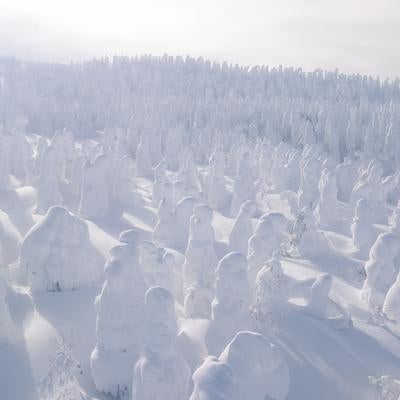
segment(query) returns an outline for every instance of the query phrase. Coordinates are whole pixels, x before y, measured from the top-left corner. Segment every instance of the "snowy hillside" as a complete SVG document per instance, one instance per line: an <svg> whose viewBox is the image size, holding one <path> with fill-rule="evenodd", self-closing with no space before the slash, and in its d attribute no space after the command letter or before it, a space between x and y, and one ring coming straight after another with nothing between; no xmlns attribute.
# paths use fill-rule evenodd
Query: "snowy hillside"
<svg viewBox="0 0 400 400"><path fill-rule="evenodd" d="M330 400L398 400L400 390L400 80L382 82L377 79L319 71L308 73L293 69L248 68L216 64L190 58L119 57L69 65L45 64L0 58L0 400Z"/></svg>

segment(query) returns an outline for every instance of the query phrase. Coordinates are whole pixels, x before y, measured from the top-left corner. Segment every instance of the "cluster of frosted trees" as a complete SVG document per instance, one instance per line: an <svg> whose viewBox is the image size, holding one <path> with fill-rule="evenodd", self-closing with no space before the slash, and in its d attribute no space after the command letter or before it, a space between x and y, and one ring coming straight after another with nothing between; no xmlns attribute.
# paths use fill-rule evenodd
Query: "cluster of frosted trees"
<svg viewBox="0 0 400 400"><path fill-rule="evenodd" d="M201 59L160 57L115 57L111 60L105 58L80 64L63 65L22 62L4 58L0 60L0 122L7 128L11 128L18 117L27 117L29 132L49 135L68 126L78 137L94 136L98 130L112 129L115 135L127 135L131 152L135 151L138 138L131 133L146 131L159 134L165 143L170 129L184 129L184 144L195 144L197 160L205 163L203 152L215 140L227 150L242 135L252 138L266 138L275 145L282 141L291 142L296 145L319 143L335 157L340 159L361 149L370 156L397 161L399 151L398 134L400 115L400 81L389 82L358 75L349 76L333 72L318 71L307 73L299 69L256 67L250 68L213 63Z"/></svg>
<svg viewBox="0 0 400 400"><path fill-rule="evenodd" d="M76 290L88 286L100 287L94 306L97 314L96 339L89 363L96 388L119 399L238 400L285 399L289 389L289 371L282 351L268 339L289 311L299 312L342 329L351 327L351 315L331 294L333 275L362 280L365 303L372 313L400 324L400 205L400 173L398 169L399 90L397 81L391 84L359 77L317 72L310 74L292 70L246 69L191 60L141 58L94 61L83 65L51 66L2 61L5 93L15 78L14 96L0 104L4 125L13 127L1 130L0 190L7 193L23 186L34 186L37 200L31 212L44 216L26 232L17 249L16 262L9 268L2 262L0 288L0 339L10 341L15 331L5 295L15 282L29 286L32 292ZM143 206L155 213L157 221L145 241L139 228L122 231L105 264L91 240L88 219L107 227L107 221L120 219L124 212L135 214ZM352 254L363 266L357 269L328 262L338 255L328 236L327 231L346 232L353 244ZM316 278L297 280L284 270L285 257L309 260L322 269ZM50 137L36 135L35 128L46 130L30 113L35 113L53 128L64 123L73 128L60 130ZM217 216L231 219L232 227L223 243L217 241ZM189 323L204 323L202 338L182 328ZM336 269L332 275L326 272L327 264ZM95 139L85 138L98 128ZM302 297L301 307L291 300ZM88 125L77 126L82 117Z"/></svg>

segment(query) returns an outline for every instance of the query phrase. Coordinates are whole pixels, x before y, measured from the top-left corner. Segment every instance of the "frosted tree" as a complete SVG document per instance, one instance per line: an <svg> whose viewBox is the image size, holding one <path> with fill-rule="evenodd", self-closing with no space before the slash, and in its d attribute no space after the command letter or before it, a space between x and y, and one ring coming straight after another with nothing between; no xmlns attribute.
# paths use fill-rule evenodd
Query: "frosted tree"
<svg viewBox="0 0 400 400"><path fill-rule="evenodd" d="M85 155L81 154L74 159L72 166L70 181L70 186L72 193L80 198L81 194L83 179L85 165L87 161L87 157Z"/></svg>
<svg viewBox="0 0 400 400"><path fill-rule="evenodd" d="M40 291L44 290L53 291L71 290L98 284L103 276L100 256L90 240L87 223L71 213L63 207L55 206L50 208L44 217L29 230L21 242L19 248L19 256L18 260L20 272L27 279L32 291Z"/></svg>
<svg viewBox="0 0 400 400"><path fill-rule="evenodd" d="M132 399L151 400L160 400L167 399L186 400L189 394L190 370L176 343L178 332L174 300L172 296L166 289L156 286L147 291L145 297L145 328L144 348L140 358L136 364L133 377L132 394Z"/></svg>
<svg viewBox="0 0 400 400"><path fill-rule="evenodd" d="M41 166L43 155L45 151L45 150L48 146L48 141L46 137L42 136L41 135L38 139L36 146L35 159L35 169L36 175L39 175L40 173Z"/></svg>
<svg viewBox="0 0 400 400"><path fill-rule="evenodd" d="M299 188L298 197L298 206L300 210L306 207L314 209L319 196L319 190L318 186L320 178L320 161L314 158L309 157L305 162L303 169Z"/></svg>
<svg viewBox="0 0 400 400"><path fill-rule="evenodd" d="M397 324L400 324L400 271L395 281L388 291L386 295L382 310L388 318L397 322Z"/></svg>
<svg viewBox="0 0 400 400"><path fill-rule="evenodd" d="M379 377L369 377L369 382L373 385L379 388L380 393L378 398L381 400L398 400L400 396L400 380L388 375L384 375Z"/></svg>
<svg viewBox="0 0 400 400"><path fill-rule="evenodd" d="M139 143L137 148L136 155L136 164L137 172L138 176L150 179L154 178L153 177L153 169L151 161L150 152L150 134L147 132L143 132Z"/></svg>
<svg viewBox="0 0 400 400"><path fill-rule="evenodd" d="M160 202L164 197L164 183L170 182L169 181L166 174L167 164L165 160L161 160L154 168L154 181L152 191L152 202L154 206L159 206Z"/></svg>
<svg viewBox="0 0 400 400"><path fill-rule="evenodd" d="M175 272L174 269L175 259L173 254L168 252L163 248L157 247L153 242L147 241L142 241L139 246L140 250L140 262L141 268L147 287L160 286L168 290L172 294L174 294L174 276Z"/></svg>
<svg viewBox="0 0 400 400"><path fill-rule="evenodd" d="M361 178L354 187L351 195L350 202L352 209L355 209L358 199L365 198L370 206L373 210L374 220L377 223L387 222L384 220L388 217L385 212L385 197L384 192L381 188L381 182L383 171L382 165L378 162L373 162L374 160L368 166L366 179Z"/></svg>
<svg viewBox="0 0 400 400"><path fill-rule="evenodd" d="M153 241L160 247L170 247L178 249L182 249L186 247L189 234L190 218L193 212L193 209L197 201L191 197L187 197L178 202L170 215L164 217L160 215L160 219L155 227L153 235ZM161 209L161 202L160 207Z"/></svg>
<svg viewBox="0 0 400 400"><path fill-rule="evenodd" d="M275 150L273 157L273 164L271 170L271 177L274 188L277 193L282 191L287 190L286 181L286 177L284 172L287 159L287 154L290 148L289 144L281 141Z"/></svg>
<svg viewBox="0 0 400 400"><path fill-rule="evenodd" d="M288 190L296 192L299 190L300 181L301 177L300 166L301 155L299 151L292 149L288 154L288 159L286 164L284 165L284 169L286 178L284 188L285 186L285 190Z"/></svg>
<svg viewBox="0 0 400 400"><path fill-rule="evenodd" d="M351 193L356 182L357 178L357 163L349 158L345 158L343 162L337 165L335 169L336 175L337 191L337 199L343 202L348 203L350 200Z"/></svg>
<svg viewBox="0 0 400 400"><path fill-rule="evenodd" d="M397 273L399 269L397 262L398 255L400 250L399 235L397 229L389 232L381 233L377 238L369 253L369 258L365 265L366 278L363 287L363 298L367 301L369 308L373 311L381 309L388 291L395 281Z"/></svg>
<svg viewBox="0 0 400 400"><path fill-rule="evenodd" d="M331 247L329 242L324 233L317 230L314 215L311 209L305 207L296 218L293 226L291 244L297 251L301 257L308 259L318 258L328 254L331 252Z"/></svg>
<svg viewBox="0 0 400 400"><path fill-rule="evenodd" d="M260 334L253 332L243 331L237 333L219 356L219 360L230 366L235 374L238 387L240 400L262 400L266 399L281 400L286 399L289 389L289 370L286 362L280 352L275 346L268 342L266 338Z"/></svg>
<svg viewBox="0 0 400 400"><path fill-rule="evenodd" d="M212 309L211 320L206 333L205 340L209 353L213 355L218 355L237 332L244 330L251 330L253 327L253 321L250 312L250 292L247 277L247 261L245 256L237 252L230 252L219 261L216 271L215 292L215 297L212 303Z"/></svg>
<svg viewBox="0 0 400 400"><path fill-rule="evenodd" d="M156 244L161 247L165 246L169 243L168 238L171 220L173 219L173 215L175 206L173 198L173 185L169 182L163 182L161 189L162 198L159 203L157 212L158 220L154 229L153 234L153 239Z"/></svg>
<svg viewBox="0 0 400 400"><path fill-rule="evenodd" d="M254 300L252 308L261 329L272 329L276 323L287 308L287 302L289 298L289 279L284 273L280 260L280 256L278 252L274 252L271 259L267 261L257 274L254 289Z"/></svg>
<svg viewBox="0 0 400 400"><path fill-rule="evenodd" d="M115 172L113 175L112 190L113 188L112 198L117 206L122 210L133 206L139 204L139 197L136 191L136 188L133 180L135 171L135 163L133 157L126 155L117 161L115 167Z"/></svg>
<svg viewBox="0 0 400 400"><path fill-rule="evenodd" d="M308 302L306 308L307 313L316 318L329 320L335 324L336 328L340 329L351 326L352 322L350 317L347 312L337 301L333 300L330 294L333 280L331 275L327 274L323 274L318 277L311 286Z"/></svg>
<svg viewBox="0 0 400 400"><path fill-rule="evenodd" d="M78 360L73 356L73 343L65 341L65 338L62 338L56 342L57 346L57 354L50 364L47 374L40 379L36 383L38 395L40 400L92 400L81 390L78 378L84 372L82 367Z"/></svg>
<svg viewBox="0 0 400 400"><path fill-rule="evenodd" d="M253 201L249 200L242 204L238 213L235 220L232 230L229 236L229 246L232 251L236 251L240 252L246 256L248 252L248 243L249 239L253 233L252 217L256 210L256 205Z"/></svg>
<svg viewBox="0 0 400 400"><path fill-rule="evenodd" d="M179 180L183 181L185 188L186 192L190 191L188 190L200 191L201 189L200 181L197 167L195 163L192 148L186 147L183 152L181 159L180 166L177 176Z"/></svg>
<svg viewBox="0 0 400 400"><path fill-rule="evenodd" d="M228 203L228 193L226 188L225 177L225 156L223 152L215 152L211 157L209 163L209 171L205 178L204 186L206 190L207 194L207 200L210 207L216 210L221 210L225 209Z"/></svg>
<svg viewBox="0 0 400 400"><path fill-rule="evenodd" d="M107 217L110 212L110 175L113 171L113 163L109 156L102 154L96 157L94 163L87 162L84 167L84 171L79 210L79 214L82 218L91 219L101 219Z"/></svg>
<svg viewBox="0 0 400 400"><path fill-rule="evenodd" d="M177 155L181 153L183 148L183 133L181 127L174 127L169 130L167 134L167 138L165 147L164 152L164 157L168 165L168 168L173 171L178 171L180 166L179 159Z"/></svg>
<svg viewBox="0 0 400 400"><path fill-rule="evenodd" d="M202 204L196 204L193 209L193 214L190 218L190 226L188 244L185 253L185 259L183 267L183 286L185 297L185 311L187 316L192 318L209 317L210 311L210 305L204 308L204 301L198 301L196 294L192 292L195 290L201 293L209 293L204 300L212 299L213 286L217 259L214 248L215 236L214 230L211 224L213 215L211 208Z"/></svg>
<svg viewBox="0 0 400 400"><path fill-rule="evenodd" d="M134 231L126 231L121 234L120 239L121 243L110 250L110 256L104 268L106 279L101 292L94 302L97 314L96 331L97 343L91 355L91 369L96 388L100 391L122 398L128 399L131 387L131 382L135 364L139 358L141 345L144 335L143 327L144 319L144 297L146 290L146 285L141 273L139 262L138 242L138 234Z"/></svg>
<svg viewBox="0 0 400 400"><path fill-rule="evenodd" d="M235 216L238 212L242 203L247 200L255 200L255 195L256 193L254 184L253 173L251 163L251 159L250 154L246 152L247 153L243 153L240 159L237 173L234 184L233 191L231 207L231 214Z"/></svg>
<svg viewBox="0 0 400 400"><path fill-rule="evenodd" d="M49 145L44 151L41 162L40 172L36 182L37 198L36 213L45 214L51 206L61 205L63 201L59 189L59 181L61 170L58 151L56 149L53 145Z"/></svg>
<svg viewBox="0 0 400 400"><path fill-rule="evenodd" d="M194 373L192 378L194 386L193 391L189 399L190 400L201 400L205 399L210 400L240 400L239 394L239 390L235 374L232 368L226 363L222 362L216 357L207 357Z"/></svg>
<svg viewBox="0 0 400 400"><path fill-rule="evenodd" d="M8 290L8 286L3 278L0 275L0 327L1 325L0 334L0 349L6 345L14 343L21 338L23 333L21 329L17 326L13 319L11 315L7 298Z"/></svg>
<svg viewBox="0 0 400 400"><path fill-rule="evenodd" d="M249 266L248 277L251 287L254 285L258 272L271 257L274 252L280 250L282 244L288 241L286 230L288 222L283 214L275 212L273 213L265 214L259 221L254 233L250 238L248 244L248 260Z"/></svg>
<svg viewBox="0 0 400 400"><path fill-rule="evenodd" d="M320 195L316 207L315 211L316 221L317 225L322 229L332 229L340 218L340 214L339 205L337 199L337 192L336 177L335 173L324 169L321 174L319 185Z"/></svg>
<svg viewBox="0 0 400 400"><path fill-rule="evenodd" d="M363 199L358 200L356 207L352 225L351 226L351 230L353 241L354 247L360 250L369 250L374 243L377 237L378 233L377 229L372 225L374 224L373 209L369 205L367 199L361 198Z"/></svg>
<svg viewBox="0 0 400 400"><path fill-rule="evenodd" d="M263 141L261 148L261 153L258 162L258 170L259 168L258 175L259 175L265 191L272 185L271 172L272 167L273 163L273 155L274 147L270 143Z"/></svg>
<svg viewBox="0 0 400 400"><path fill-rule="evenodd" d="M11 135L9 132L0 129L0 150L1 154L0 161L0 186L1 190L7 190L11 188L10 173L9 161L10 153L10 149Z"/></svg>

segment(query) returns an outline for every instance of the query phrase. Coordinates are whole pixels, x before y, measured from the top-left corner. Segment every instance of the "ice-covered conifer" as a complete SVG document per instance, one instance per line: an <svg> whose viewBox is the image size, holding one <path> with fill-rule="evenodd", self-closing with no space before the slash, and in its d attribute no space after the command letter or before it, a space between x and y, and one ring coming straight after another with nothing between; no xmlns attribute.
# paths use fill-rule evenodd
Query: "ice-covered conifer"
<svg viewBox="0 0 400 400"><path fill-rule="evenodd" d="M330 250L330 245L327 239L323 233L317 230L315 222L315 218L312 210L308 208L304 208L296 218L293 228L292 239L292 243L297 250L301 257L308 259L317 258L329 254Z"/></svg>
<svg viewBox="0 0 400 400"><path fill-rule="evenodd" d="M320 161L312 157L306 159L302 172L299 190L298 195L298 205L300 210L306 207L313 209L315 206L319 196L319 190L318 186L320 178L320 170L321 166Z"/></svg>
<svg viewBox="0 0 400 400"><path fill-rule="evenodd" d="M40 173L36 181L37 198L36 213L45 214L51 206L62 205L62 199L59 188L59 181L62 168L60 167L58 159L59 155L57 150L51 145L45 149L42 157Z"/></svg>
<svg viewBox="0 0 400 400"><path fill-rule="evenodd" d="M91 356L91 371L97 390L122 398L127 398L130 389L135 365L140 355L141 346L144 335L143 327L144 319L144 298L146 290L146 285L141 273L139 262L138 241L137 231L124 231L120 236L121 243L110 250L110 256L104 268L106 279L101 292L94 302L97 314L96 332L97 342Z"/></svg>
<svg viewBox="0 0 400 400"><path fill-rule="evenodd" d="M42 136L40 136L38 140L36 145L35 158L35 170L37 177L40 173L42 158L45 150L48 146L48 141L46 137Z"/></svg>
<svg viewBox="0 0 400 400"><path fill-rule="evenodd" d="M388 318L396 321L400 326L400 272L399 272L395 281L388 291L386 295L382 310Z"/></svg>
<svg viewBox="0 0 400 400"><path fill-rule="evenodd" d="M143 132L141 136L140 141L137 148L136 155L136 164L137 176L152 179L153 177L153 169L151 161L150 152L150 134L147 132Z"/></svg>
<svg viewBox="0 0 400 400"><path fill-rule="evenodd" d="M159 215L159 220L153 232L153 241L160 247L170 247L180 249L186 248L189 232L190 218L193 212L193 208L197 202L194 198L186 197L181 200L176 205L171 214L164 216ZM163 202L160 202L160 210L161 208Z"/></svg>
<svg viewBox="0 0 400 400"><path fill-rule="evenodd" d="M178 329L173 296L164 288L156 286L147 290L145 297L145 325L144 350L135 367L132 389L132 400L140 399L145 400L167 399L182 400L187 400L189 394L190 378L190 368L180 352L176 342Z"/></svg>
<svg viewBox="0 0 400 400"><path fill-rule="evenodd" d="M332 229L337 223L340 217L339 206L337 199L337 193L336 176L334 172L324 169L321 174L319 185L319 189L320 193L318 201L315 209L316 221L317 225L322 229Z"/></svg>
<svg viewBox="0 0 400 400"><path fill-rule="evenodd" d="M183 285L185 297L191 295L185 299L185 310L190 313L189 317L200 317L200 311L196 311L197 305L190 302L197 298L193 290L199 290L204 289L212 292L215 275L215 270L217 262L216 254L214 249L215 235L214 230L211 224L213 215L212 209L203 204L198 204L193 207L193 214L190 218L190 224L188 242L185 254L185 259L183 267Z"/></svg>
<svg viewBox="0 0 400 400"><path fill-rule="evenodd" d="M287 162L284 166L286 180L284 186L285 190L297 192L299 189L301 175L300 170L300 165L301 155L299 151L292 149L288 154L288 158Z"/></svg>
<svg viewBox="0 0 400 400"><path fill-rule="evenodd" d="M343 163L337 165L335 169L336 173L337 189L338 190L337 195L338 200L347 203L350 201L350 196L357 179L357 166L356 162L348 158L345 158Z"/></svg>
<svg viewBox="0 0 400 400"><path fill-rule="evenodd" d="M9 344L15 343L15 341L22 337L22 333L21 329L16 325L10 313L9 305L7 299L8 287L4 279L0 276L0 334L0 349L5 346Z"/></svg>
<svg viewBox="0 0 400 400"><path fill-rule="evenodd" d="M196 188L199 192L201 189L201 187L197 167L194 160L194 157L192 148L186 147L183 152L181 159L180 166L177 176L178 179L184 182L185 189L191 187Z"/></svg>
<svg viewBox="0 0 400 400"><path fill-rule="evenodd" d="M374 243L377 237L378 233L377 229L373 226L374 222L373 211L365 198L361 198L363 199L358 200L356 207L352 225L351 226L351 231L353 240L353 244L357 249L362 250L369 250Z"/></svg>
<svg viewBox="0 0 400 400"><path fill-rule="evenodd" d="M44 217L27 232L20 245L19 258L19 267L26 275L32 291L57 291L78 289L82 287L99 284L103 276L100 257L90 240L88 228L85 222L62 207L56 206L50 208Z"/></svg>
<svg viewBox="0 0 400 400"><path fill-rule="evenodd" d="M179 203L185 196L185 186L184 181L180 180L175 180L173 183L173 191L174 197L173 195L174 203L175 204Z"/></svg>
<svg viewBox="0 0 400 400"><path fill-rule="evenodd" d="M354 210L359 199L364 198L368 201L369 206L374 210L373 216L376 223L385 223L387 216L385 212L385 194L381 186L381 181L383 173L383 168L380 162L373 160L369 164L366 173L366 177L359 180L353 188L350 199L350 207Z"/></svg>
<svg viewBox="0 0 400 400"><path fill-rule="evenodd" d="M74 195L79 196L81 195L85 165L87 161L87 157L85 155L81 154L74 159L72 166L71 176L70 179L70 186L71 190Z"/></svg>
<svg viewBox="0 0 400 400"><path fill-rule="evenodd" d="M216 357L207 357L194 373L192 377L194 388L189 400L241 400L239 396L239 389L236 376L232 368L227 364L221 361Z"/></svg>
<svg viewBox="0 0 400 400"><path fill-rule="evenodd" d="M351 326L352 322L350 316L338 302L332 299L330 295L333 281L332 276L328 274L321 274L314 281L310 288L309 298L306 307L306 312L311 316L320 319L325 319L334 322L337 328L339 329Z"/></svg>
<svg viewBox="0 0 400 400"><path fill-rule="evenodd" d="M227 205L228 199L228 195L226 187L225 178L225 157L223 152L216 151L210 159L208 168L209 168L208 174L206 175L204 184L207 194L207 198L208 204L212 209L216 210L220 210L224 209Z"/></svg>
<svg viewBox="0 0 400 400"><path fill-rule="evenodd" d="M279 251L281 247L281 244L287 242L288 238L286 231L288 221L284 215L275 211L274 213L265 214L259 221L254 233L250 238L248 244L248 255L249 269L248 276L251 287L254 285L258 272L263 266L272 256L275 251Z"/></svg>
<svg viewBox="0 0 400 400"><path fill-rule="evenodd" d="M275 346L268 342L264 336L258 333L247 331L243 331L237 333L223 351L219 357L220 361L230 366L234 373L239 391L239 400L262 400L266 399L279 400L285 400L289 390L289 370L286 362L279 350Z"/></svg>
<svg viewBox="0 0 400 400"><path fill-rule="evenodd" d="M138 203L139 199L137 194L135 190L135 185L133 180L135 171L135 163L133 157L126 155L117 161L115 167L115 172L113 175L112 190L113 188L112 198L116 204L121 209L129 208Z"/></svg>
<svg viewBox="0 0 400 400"><path fill-rule="evenodd" d="M174 257L172 253L168 253L164 248L160 248L150 241L142 241L139 246L140 250L140 262L141 268L147 287L160 286L168 290L172 294L174 295L174 272L173 268L174 262Z"/></svg>
<svg viewBox="0 0 400 400"><path fill-rule="evenodd" d="M271 172L272 167L273 163L273 154L274 148L267 142L262 142L261 153L258 164L260 178L266 188L270 187L272 185Z"/></svg>
<svg viewBox="0 0 400 400"><path fill-rule="evenodd" d="M255 188L250 153L246 152L242 154L239 162L238 171L236 176L234 185L233 190L231 206L231 215L236 216L239 210L242 203L247 200L255 200L256 193Z"/></svg>
<svg viewBox="0 0 400 400"><path fill-rule="evenodd" d="M229 341L232 340L236 333L243 330L250 330L254 327L250 312L250 292L247 277L247 262L246 258L243 254L236 252L229 253L220 260L216 269L215 292L215 297L212 303L212 309L211 320L207 330L205 340L209 353L213 355L218 355Z"/></svg>
<svg viewBox="0 0 400 400"><path fill-rule="evenodd" d="M181 127L176 127L168 131L166 143L164 151L164 157L168 165L168 169L172 171L179 171L179 159L178 155L181 154L183 146L183 131Z"/></svg>
<svg viewBox="0 0 400 400"><path fill-rule="evenodd" d="M287 160L287 154L290 148L289 144L284 142L280 142L278 146L275 150L273 157L273 163L271 171L271 177L274 188L277 193L287 190L286 183L286 175L284 171Z"/></svg>
<svg viewBox="0 0 400 400"><path fill-rule="evenodd" d="M280 260L280 255L276 250L272 256L259 271L256 277L254 289L255 289L253 308L257 319L261 324L267 324L269 328L272 322L286 309L289 296L289 279L284 273Z"/></svg>
<svg viewBox="0 0 400 400"><path fill-rule="evenodd" d="M10 176L9 160L10 154L10 143L11 139L10 137L10 133L4 130L0 130L0 155L1 153L0 162L0 189L5 190L10 189L11 185Z"/></svg>
<svg viewBox="0 0 400 400"><path fill-rule="evenodd" d="M154 206L158 206L163 198L164 183L169 182L166 173L167 168L167 164L165 160L161 160L154 168L154 181L152 191L152 202Z"/></svg>
<svg viewBox="0 0 400 400"><path fill-rule="evenodd" d="M26 175L29 170L27 172L28 164L31 168L33 165L32 158L33 152L31 147L25 135L23 130L16 129L12 132L11 136L10 147L10 151L9 164L9 170L11 174L24 183L26 180Z"/></svg>
<svg viewBox="0 0 400 400"><path fill-rule="evenodd" d="M242 204L238 213L235 220L232 230L229 237L229 246L231 251L236 251L240 252L246 256L248 252L248 243L249 239L253 233L252 217L256 210L256 205L252 200L247 200Z"/></svg>
<svg viewBox="0 0 400 400"><path fill-rule="evenodd" d="M79 210L79 215L84 218L89 219L101 219L107 217L110 212L110 207L111 187L110 176L113 172L113 163L109 156L103 154L98 156L93 163L87 161L84 167L84 171Z"/></svg>
<svg viewBox="0 0 400 400"><path fill-rule="evenodd" d="M378 236L369 253L369 259L365 265L366 277L363 287L363 297L367 302L371 310L380 309L384 303L387 292L396 280L396 276L399 270L398 262L398 258L400 250L400 246L399 221L397 220L395 224L389 232L382 233Z"/></svg>

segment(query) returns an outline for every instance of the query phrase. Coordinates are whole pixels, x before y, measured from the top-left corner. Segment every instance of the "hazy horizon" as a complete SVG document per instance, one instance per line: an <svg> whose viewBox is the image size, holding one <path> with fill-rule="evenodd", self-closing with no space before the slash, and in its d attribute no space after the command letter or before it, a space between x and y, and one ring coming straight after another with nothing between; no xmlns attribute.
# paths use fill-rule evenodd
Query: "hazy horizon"
<svg viewBox="0 0 400 400"><path fill-rule="evenodd" d="M0 0L0 55L35 61L68 63L72 61L82 61L97 57L119 55L133 56L144 54L159 56L165 54L197 57L201 56L209 60L250 66L257 65L300 67L307 71L318 69L332 70L337 69L342 72L393 78L400 76L400 53L397 40L400 36L400 4L393 0L384 0L378 3L371 0L335 1L300 0L296 1L255 0L245 3L222 0L217 3L207 0L201 3L179 0L164 2L160 0L134 1L119 0L112 2L88 0L82 3L76 0L53 2L49 0L16 0Z"/></svg>

